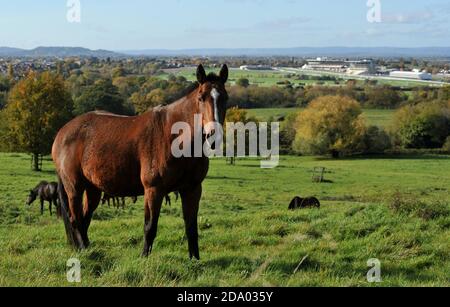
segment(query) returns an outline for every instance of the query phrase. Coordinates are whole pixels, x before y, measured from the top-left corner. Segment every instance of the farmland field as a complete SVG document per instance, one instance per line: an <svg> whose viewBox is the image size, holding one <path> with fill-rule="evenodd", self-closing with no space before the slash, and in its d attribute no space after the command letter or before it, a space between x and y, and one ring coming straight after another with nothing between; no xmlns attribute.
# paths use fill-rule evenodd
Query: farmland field
<svg viewBox="0 0 450 307"><path fill-rule="evenodd" d="M364 77L341 74L337 74L324 72L316 72L297 70L271 70L263 71L254 70L244 71L237 68L231 68L229 82L233 85L239 78L245 78L249 80L251 84L261 86L276 86L280 82L288 81L292 84L305 86L310 85L322 85L333 86L344 85L348 79L355 79L358 86L364 86L366 78ZM372 79L377 80L377 84L384 85L388 85L400 87L413 87L426 85L431 87L435 86L439 87L442 85L416 80L409 80L372 77ZM184 67L177 69L166 69L160 77L166 79L171 75L182 76L191 81L196 81L195 71L196 69L192 67ZM298 75L319 76L331 76L339 79L338 84L334 81L302 80L298 80ZM213 69L208 69L207 73L217 71ZM408 94L410 92L404 92Z"/></svg>
<svg viewBox="0 0 450 307"><path fill-rule="evenodd" d="M295 85L316 85L320 81L314 80L298 80L294 74L287 72L273 70L269 71L244 71L233 67L230 71L229 83L234 84L239 78L245 78L249 80L251 85L266 86L276 86L278 82L288 81ZM176 76L182 76L191 81L195 81L196 80L194 68L183 68L181 69L169 69L165 71L167 72L160 77L164 78L168 78L169 75L172 74ZM334 81L323 81L319 84L326 85L334 86L336 85ZM211 69L206 71L207 73L216 71L213 69Z"/></svg>
<svg viewBox="0 0 450 307"><path fill-rule="evenodd" d="M38 206L26 207L24 203L29 189L39 181L55 179L51 161L45 160L43 173L30 172L29 156L21 154L0 154L0 286L66 286L66 261L73 257L80 259L82 267L82 286L335 286L370 286L366 279L368 259L377 258L381 261L382 286L450 286L450 186L450 156L420 156L333 160L308 157L282 157L279 168L260 170L258 160L239 160L236 166L229 166L222 160L213 160L208 178L205 182L200 214L200 235L201 261L189 261L179 201L164 207L153 254L146 260L139 257L143 241L143 208L142 197L136 205L128 205L124 211L101 206L95 215L90 234L92 245L88 250L78 253L67 248L63 223L47 213L41 217ZM294 195L308 196L315 195L322 201L322 208L289 212L286 208ZM325 178L330 182L321 184L312 183L311 170L317 166L327 167ZM393 194L397 195L402 201L393 202Z"/></svg>
<svg viewBox="0 0 450 307"><path fill-rule="evenodd" d="M388 127L392 120L395 110L386 110L368 109L364 109L363 114L366 119L368 124L383 127ZM262 121L267 121L270 117L277 118L288 115L291 113L302 111L298 108L268 108L266 109L251 109L247 110L249 116L253 116Z"/></svg>

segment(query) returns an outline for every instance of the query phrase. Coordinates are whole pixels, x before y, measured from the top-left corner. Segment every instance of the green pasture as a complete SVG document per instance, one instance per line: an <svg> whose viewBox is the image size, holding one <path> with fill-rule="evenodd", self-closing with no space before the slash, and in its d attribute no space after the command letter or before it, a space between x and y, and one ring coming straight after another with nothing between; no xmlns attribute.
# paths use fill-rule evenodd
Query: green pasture
<svg viewBox="0 0 450 307"><path fill-rule="evenodd" d="M358 86L365 86L366 80L362 77L354 77L350 75L343 75L324 72L294 71L273 70L261 71L252 70L248 71L241 70L237 68L231 68L230 71L229 83L234 84L239 78L245 78L249 80L251 85L266 86L272 86L281 85L277 83L288 81L294 86L320 85L333 86L345 85L348 79L355 79ZM387 85L407 88L427 85L433 87L439 87L442 85L418 80L405 80L401 79L397 80L393 79L383 79L377 78L377 84L382 85ZM167 69L158 77L166 79L171 75L186 77L185 78L190 81L196 81L196 68L192 67L183 67L185 68L173 69ZM299 79L299 75L320 76L334 76L341 80L336 83L335 81L329 81L307 80ZM219 69L207 69L207 73L212 72L218 73Z"/></svg>
<svg viewBox="0 0 450 307"><path fill-rule="evenodd" d="M21 154L0 154L0 286L355 286L450 286L450 156L371 157L336 160L307 157L282 157L278 168L261 170L258 160L238 160L236 166L228 166L223 159L212 160L209 176L204 184L199 221L201 261L189 261L180 202L164 207L153 253L148 259L139 258L143 242L143 206L142 197L136 205L128 204L124 211L103 206L98 209L90 230L92 246L84 252L74 252L67 246L62 221L48 215L40 216L38 205L25 206L26 192L41 180L55 180L52 163L46 159L43 173L30 172L29 156ZM323 208L287 211L288 204L295 195L319 197ZM81 262L81 284L68 284L66 278L66 263L69 258L78 258ZM368 284L366 276L369 269L366 262L372 258L380 259L382 283ZM312 183L312 169L317 166L326 167L325 184Z"/></svg>
<svg viewBox="0 0 450 307"><path fill-rule="evenodd" d="M297 76L294 75L287 72L277 71L245 71L234 68L230 70L229 83L234 84L239 78L245 78L249 80L251 85L266 86L274 86L279 85L278 82L290 81L292 85L315 85L319 84L326 85L335 85L335 81L326 81L320 82L316 80L298 80ZM182 69L171 69L164 71L166 72L159 77L166 79L171 75L180 76L184 76L187 80L192 81L196 80L195 68L184 68ZM209 69L206 73L213 72L218 73L218 69Z"/></svg>

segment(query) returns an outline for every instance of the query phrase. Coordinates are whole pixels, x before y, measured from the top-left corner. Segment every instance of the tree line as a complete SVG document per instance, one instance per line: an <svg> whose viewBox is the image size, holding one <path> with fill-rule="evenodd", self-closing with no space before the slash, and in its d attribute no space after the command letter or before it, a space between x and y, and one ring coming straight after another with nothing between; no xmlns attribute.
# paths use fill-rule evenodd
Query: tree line
<svg viewBox="0 0 450 307"><path fill-rule="evenodd" d="M448 135L448 124L447 107L441 107L450 100L450 87L437 89L424 87L412 89L408 96L398 89L385 85L368 84L364 87L357 87L352 81L343 86L317 86L295 87L291 85L267 87L253 85L247 80L237 80L236 84L228 87L230 99L228 106L238 108L289 107L309 106L305 114L286 119L282 134L283 144L290 152L318 154L337 151L341 153L378 151L387 144L414 148L418 147L435 148L443 145ZM62 125L77 115L96 110L102 110L124 115L140 114L155 106L168 104L182 97L195 88L196 84L181 76L135 75L129 73L130 67L119 65L112 69L92 66L88 69L81 69L75 64L67 68L59 67L57 72L31 72L20 81L9 77L0 77L0 151L19 151L31 153L36 161L38 156L50 153L53 138ZM356 142L338 137L346 131L357 130L364 125L359 122L352 123L358 118L361 107L391 108L402 107L398 113L396 133L388 133L375 127L365 127L359 136L364 135L365 139ZM311 108L324 108L323 113L334 106L340 110L348 103L347 111L354 117L348 117L346 113L336 113L335 119L355 124L352 129L333 122L324 122L338 132L316 134L306 125L307 120L298 120L298 116L312 118L312 122L320 122L320 118L315 118L317 113L308 111ZM309 134L311 139L321 139L321 144L309 143L301 137ZM366 150L361 150L361 144L366 144ZM415 135L422 135L422 140L415 138Z"/></svg>

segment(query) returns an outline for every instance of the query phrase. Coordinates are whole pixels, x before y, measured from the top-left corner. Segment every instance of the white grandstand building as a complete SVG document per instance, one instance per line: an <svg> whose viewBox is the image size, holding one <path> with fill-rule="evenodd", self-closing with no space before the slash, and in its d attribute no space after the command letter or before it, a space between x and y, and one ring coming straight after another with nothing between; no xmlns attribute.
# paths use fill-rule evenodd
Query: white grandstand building
<svg viewBox="0 0 450 307"><path fill-rule="evenodd" d="M307 70L321 71L326 72L345 73L353 75L364 75L371 74L375 73L375 66L372 60L367 59L361 60L355 60L353 61L347 60L331 59L325 58L319 58L307 60L307 64L302 67L302 69Z"/></svg>
<svg viewBox="0 0 450 307"><path fill-rule="evenodd" d="M409 79L420 80L428 80L428 81L432 80L432 74L415 69L416 70L410 71L394 71L390 73L390 77L397 78Z"/></svg>

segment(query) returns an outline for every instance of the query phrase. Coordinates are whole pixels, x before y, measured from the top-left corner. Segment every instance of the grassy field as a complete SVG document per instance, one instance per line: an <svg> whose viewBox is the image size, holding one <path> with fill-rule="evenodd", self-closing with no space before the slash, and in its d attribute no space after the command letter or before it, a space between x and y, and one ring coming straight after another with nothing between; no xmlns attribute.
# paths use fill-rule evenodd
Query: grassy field
<svg viewBox="0 0 450 307"><path fill-rule="evenodd" d="M355 77L345 75L333 74L324 72L292 71L275 70L263 71L244 71L237 68L231 68L230 71L229 83L234 84L239 78L245 78L249 80L251 84L261 86L273 86L278 85L278 82L288 81L295 85L300 85L304 86L311 85L321 85L334 86L345 85L348 79L354 79ZM412 80L377 79L379 84L401 87L413 87L426 85L431 86L438 86L422 81ZM183 76L191 81L195 81L196 77L195 72L197 68L189 67L174 69L166 69L164 74L159 77L166 79L171 75L179 76ZM333 76L341 80L337 83L334 81L301 80L300 80L296 74L315 76ZM358 86L365 86L365 78L358 77L356 80ZM217 73L217 69L209 69L206 73L213 72Z"/></svg>
<svg viewBox="0 0 450 307"><path fill-rule="evenodd" d="M245 78L249 80L251 85L266 86L276 86L278 82L288 81L295 85L315 85L319 84L323 85L336 86L335 81L326 81L320 82L316 80L298 80L294 74L287 72L271 70L273 71L244 71L233 67L230 71L229 83L234 84L239 78ZM162 78L167 79L171 74L177 76L183 76L191 81L196 81L195 68L183 68L181 69L168 69L165 74L161 75ZM217 69L209 69L206 73L213 72L217 73ZM341 84L345 84L344 80ZM288 75L292 75L289 78Z"/></svg>
<svg viewBox="0 0 450 307"><path fill-rule="evenodd" d="M390 125L395 110L384 110L368 109L364 109L363 112L368 124L382 127L386 127ZM251 109L247 110L249 116L253 116L262 121L266 121L272 116L275 118L288 115L288 114L301 111L301 109L293 108L292 109L286 108L269 108L265 109Z"/></svg>
<svg viewBox="0 0 450 307"><path fill-rule="evenodd" d="M179 202L163 209L158 236L153 253L147 260L139 257L143 242L143 209L142 198L135 206L129 205L124 211L100 206L95 216L90 232L93 245L86 251L77 254L67 247L62 222L48 215L40 216L38 206L26 207L24 203L29 189L42 179L55 180L51 161L45 161L43 173L31 173L28 156L19 154L0 154L0 286L66 286L66 261L73 257L80 259L82 267L82 286L372 286L366 280L368 258L378 258L381 262L382 286L450 286L450 196L448 184L450 180L450 156L329 160L306 157L283 157L278 168L270 170L260 169L258 160L239 160L236 166L227 166L223 160L214 160L207 180L204 185L200 216L200 231L201 261L189 261ZM316 195L322 202L322 208L290 212L286 208L294 195ZM316 165L328 168L326 176L330 183L316 184L311 181L311 171ZM396 192L402 195L401 200L392 205L392 197Z"/></svg>

